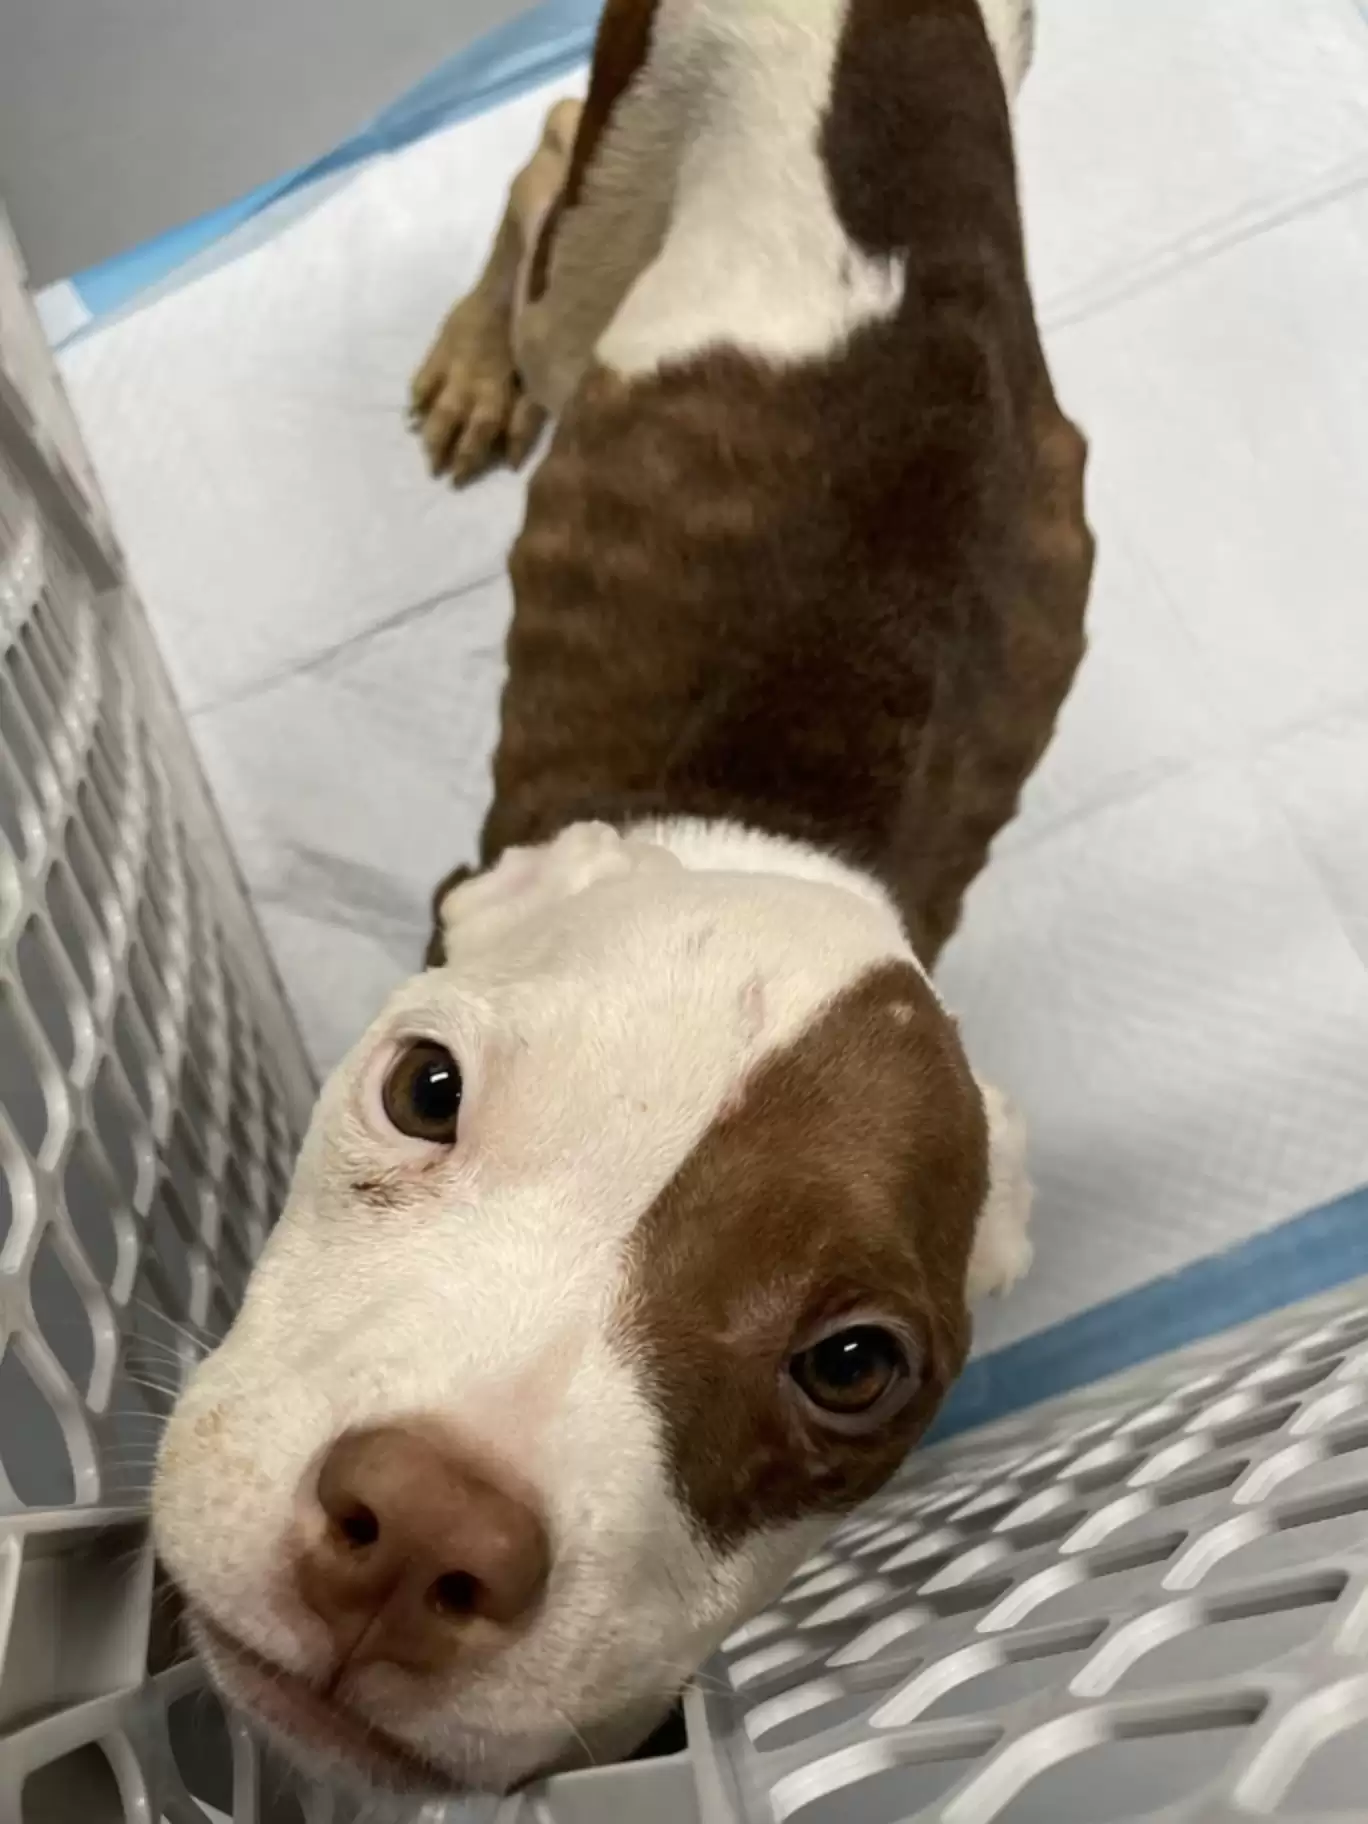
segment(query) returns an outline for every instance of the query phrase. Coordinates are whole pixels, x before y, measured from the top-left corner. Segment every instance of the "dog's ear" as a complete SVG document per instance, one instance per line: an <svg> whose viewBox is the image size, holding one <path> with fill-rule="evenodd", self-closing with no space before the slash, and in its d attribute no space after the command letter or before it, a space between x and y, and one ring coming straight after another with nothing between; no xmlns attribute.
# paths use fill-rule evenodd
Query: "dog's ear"
<svg viewBox="0 0 1368 1824"><path fill-rule="evenodd" d="M1024 1118L999 1090L979 1080L988 1128L989 1187L978 1221L966 1282L966 1296L970 1304L987 1295L1004 1295L1027 1273L1034 1254L1028 1228L1033 1194L1027 1168L1027 1136Z"/></svg>
<svg viewBox="0 0 1368 1824"><path fill-rule="evenodd" d="M431 904L432 929L424 956L424 967L429 969L442 966L446 960L446 948L443 918L443 907L450 896L465 883L475 877L476 870L466 865L455 869L440 882L434 891Z"/></svg>
<svg viewBox="0 0 1368 1824"><path fill-rule="evenodd" d="M457 951L497 941L530 916L603 881L627 876L644 868L678 868L678 860L662 846L626 836L605 823L581 823L570 826L544 845L508 848L487 872L459 869L440 886L434 904L435 931L428 950L429 967L450 961Z"/></svg>

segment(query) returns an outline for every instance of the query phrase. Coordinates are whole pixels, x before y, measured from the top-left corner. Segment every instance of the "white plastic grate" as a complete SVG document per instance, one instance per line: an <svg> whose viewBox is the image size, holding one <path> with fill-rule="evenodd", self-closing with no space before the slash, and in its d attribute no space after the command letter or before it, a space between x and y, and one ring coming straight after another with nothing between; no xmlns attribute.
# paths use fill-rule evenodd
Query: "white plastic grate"
<svg viewBox="0 0 1368 1824"><path fill-rule="evenodd" d="M142 1495L153 1427L166 1398L198 1342L222 1332L287 1184L298 1121L307 1105L308 1077L287 1084L249 1009L261 990L226 942L119 632L128 606L117 598L98 602L12 470L3 467L5 644L0 662L0 774L5 786L0 856L0 1136L6 1341L0 1364L0 1407L32 1415L0 1436L0 1503L6 1510L116 1501Z"/></svg>
<svg viewBox="0 0 1368 1824"><path fill-rule="evenodd" d="M806 1566L781 1604L740 1631L692 1704L692 1732L718 1775L721 1813L795 1824L1101 1824L1141 1818L1200 1824L1271 1815L1317 1824L1368 1817L1368 1291L1359 1285L924 1455Z"/></svg>
<svg viewBox="0 0 1368 1824"><path fill-rule="evenodd" d="M255 1748L226 1736L155 1586L142 1509L159 1425L188 1365L227 1324L285 1189L314 1086L133 597L120 583L97 494L0 220L0 1818L34 1824L107 1824L132 1818L204 1824L191 1789L248 1817L300 1815L281 1779L262 1780Z"/></svg>

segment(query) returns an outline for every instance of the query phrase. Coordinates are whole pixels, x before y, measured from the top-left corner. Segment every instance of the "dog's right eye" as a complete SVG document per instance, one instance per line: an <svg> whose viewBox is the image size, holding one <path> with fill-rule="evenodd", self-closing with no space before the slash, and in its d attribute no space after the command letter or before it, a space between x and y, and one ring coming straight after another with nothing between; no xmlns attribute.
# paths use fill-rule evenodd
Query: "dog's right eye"
<svg viewBox="0 0 1368 1824"><path fill-rule="evenodd" d="M433 1144L448 1146L455 1145L462 1094L462 1079L458 1063L447 1049L431 1040L409 1041L391 1067L384 1083L382 1101L386 1118L401 1134Z"/></svg>
<svg viewBox="0 0 1368 1824"><path fill-rule="evenodd" d="M872 1323L854 1323L819 1338L791 1358L788 1371L814 1412L833 1425L864 1429L896 1415L916 1391L917 1380L911 1353L906 1343L888 1327Z"/></svg>

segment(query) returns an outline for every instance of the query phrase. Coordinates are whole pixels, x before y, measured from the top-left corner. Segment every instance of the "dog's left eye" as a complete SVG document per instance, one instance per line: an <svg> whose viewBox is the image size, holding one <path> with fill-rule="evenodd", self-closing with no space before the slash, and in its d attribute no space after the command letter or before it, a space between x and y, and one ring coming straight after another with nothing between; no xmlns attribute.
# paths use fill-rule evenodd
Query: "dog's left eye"
<svg viewBox="0 0 1368 1824"><path fill-rule="evenodd" d="M462 1095L462 1080L459 1066L449 1050L432 1041L419 1040L408 1043L390 1068L384 1084L382 1099L386 1117L401 1134L435 1144L450 1146L455 1143Z"/></svg>
<svg viewBox="0 0 1368 1824"><path fill-rule="evenodd" d="M829 1335L790 1358L789 1373L809 1402L821 1412L837 1418L860 1418L892 1405L900 1388L912 1390L912 1366L907 1348L899 1337L882 1326L862 1323Z"/></svg>

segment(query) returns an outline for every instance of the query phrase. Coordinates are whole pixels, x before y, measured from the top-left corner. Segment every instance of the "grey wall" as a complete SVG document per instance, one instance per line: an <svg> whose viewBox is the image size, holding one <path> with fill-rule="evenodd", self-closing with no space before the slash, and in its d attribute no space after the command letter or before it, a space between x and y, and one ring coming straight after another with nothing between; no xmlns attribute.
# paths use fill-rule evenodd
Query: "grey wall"
<svg viewBox="0 0 1368 1824"><path fill-rule="evenodd" d="M229 200L325 152L465 42L524 7L529 0L0 0L0 186L34 279L39 284L64 276Z"/></svg>

